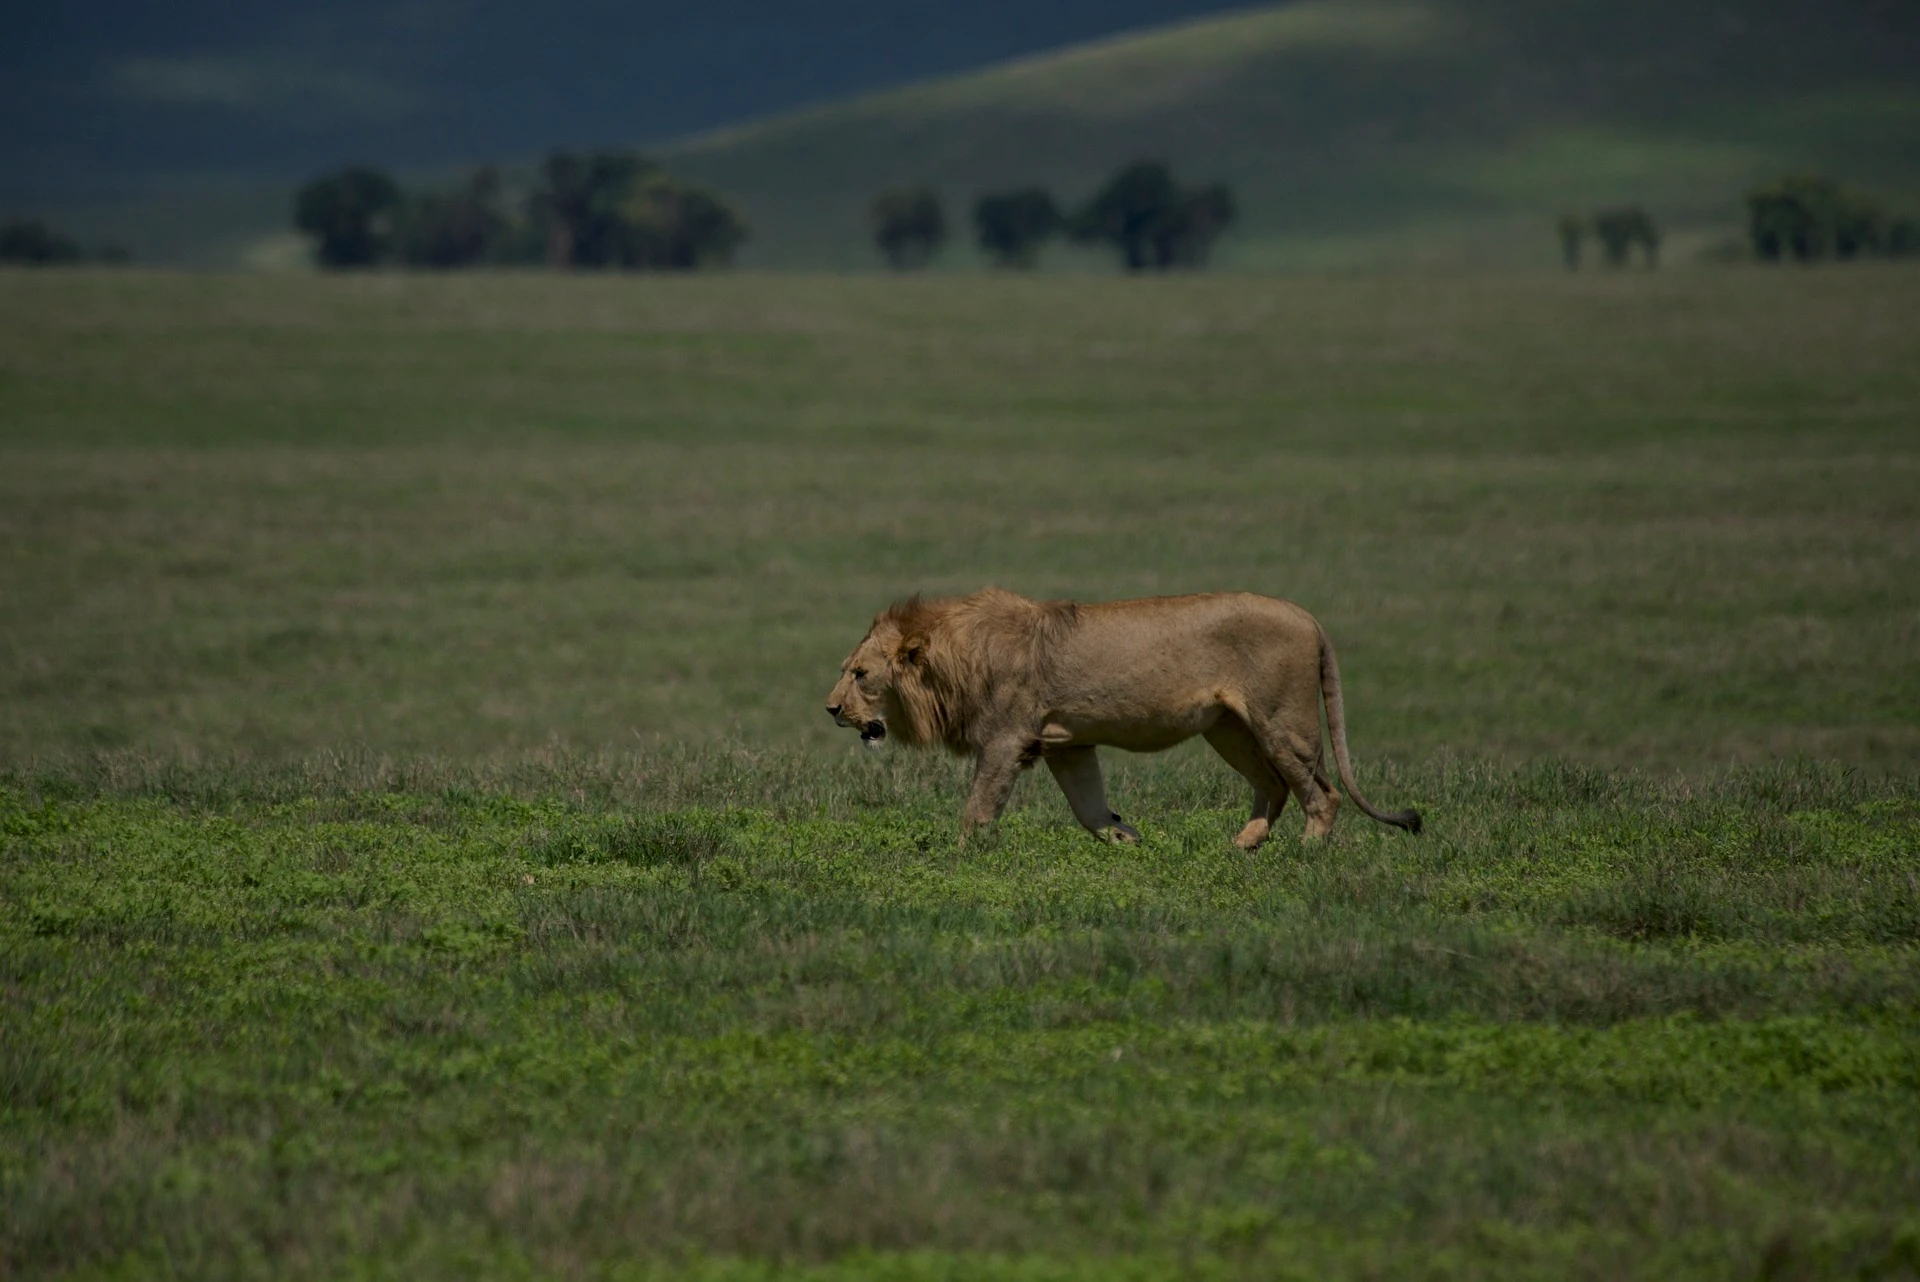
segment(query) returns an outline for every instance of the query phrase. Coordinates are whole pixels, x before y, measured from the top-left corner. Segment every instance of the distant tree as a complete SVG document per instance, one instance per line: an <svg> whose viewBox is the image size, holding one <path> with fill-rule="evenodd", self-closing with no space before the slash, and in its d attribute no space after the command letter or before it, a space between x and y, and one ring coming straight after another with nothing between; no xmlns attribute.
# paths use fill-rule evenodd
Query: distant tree
<svg viewBox="0 0 1920 1282"><path fill-rule="evenodd" d="M702 189L681 186L678 190L677 222L680 250L676 265L699 267L711 265L730 265L737 248L750 237L750 226L738 212L720 197Z"/></svg>
<svg viewBox="0 0 1920 1282"><path fill-rule="evenodd" d="M551 266L683 270L726 263L748 232L741 216L716 195L672 178L643 156L633 152L603 151L580 156L556 151L543 166L542 183L531 200L531 220L546 229L547 260Z"/></svg>
<svg viewBox="0 0 1920 1282"><path fill-rule="evenodd" d="M1219 234L1237 215L1231 190L1219 184L1197 189L1182 188L1164 163L1140 160L1122 169L1069 220L1068 231L1077 242L1112 244L1128 271L1204 266Z"/></svg>
<svg viewBox="0 0 1920 1282"><path fill-rule="evenodd" d="M735 247L746 238L747 228L735 211L712 193L682 183L656 171L635 181L616 207L608 228L606 248L611 265L641 269L688 270L730 262Z"/></svg>
<svg viewBox="0 0 1920 1282"><path fill-rule="evenodd" d="M1062 217L1051 195L1043 188L1032 187L982 195L975 204L974 220L978 244L1002 268L1031 269L1040 249L1061 227Z"/></svg>
<svg viewBox="0 0 1920 1282"><path fill-rule="evenodd" d="M576 228L574 240L575 263L582 266L601 267L631 265L630 237L625 211L640 183L655 171L654 162L638 153L626 151L599 151L586 156L583 167L585 200L584 217Z"/></svg>
<svg viewBox="0 0 1920 1282"><path fill-rule="evenodd" d="M1075 240L1085 243L1109 242L1117 251L1128 271L1139 271L1158 265L1158 244L1177 216L1181 193L1168 167L1160 162L1142 161L1131 164L1114 175L1070 220L1069 231Z"/></svg>
<svg viewBox="0 0 1920 1282"><path fill-rule="evenodd" d="M944 245L948 232L944 210L937 194L931 187L919 186L885 191L874 198L870 208L870 218L875 241L890 266L898 271L922 268Z"/></svg>
<svg viewBox="0 0 1920 1282"><path fill-rule="evenodd" d="M439 268L459 268L494 259L511 223L502 206L502 176L496 168L486 166L476 171L464 184L450 191L426 194L405 203L398 239L400 259L409 265Z"/></svg>
<svg viewBox="0 0 1920 1282"><path fill-rule="evenodd" d="M587 218L590 204L586 166L581 158L571 153L555 151L542 164L542 185L532 198L533 221L546 228L546 258L549 267L559 270L572 267L576 261L576 246Z"/></svg>
<svg viewBox="0 0 1920 1282"><path fill-rule="evenodd" d="M1882 252L1889 247L1892 232L1876 203L1828 178L1806 175L1790 175L1746 193L1749 235L1756 257L1769 262L1785 259L1811 261L1831 256L1843 259Z"/></svg>
<svg viewBox="0 0 1920 1282"><path fill-rule="evenodd" d="M600 151L582 155L556 150L542 166L543 183L532 200L534 219L546 228L548 265L556 268L617 266L622 238L620 209L640 180L654 168L652 162L634 151Z"/></svg>
<svg viewBox="0 0 1920 1282"><path fill-rule="evenodd" d="M1591 219L1592 230L1601 245L1607 265L1615 267L1625 266L1636 246L1642 250L1648 268L1657 266L1661 233L1652 218L1642 207L1635 205L1611 208L1596 212Z"/></svg>
<svg viewBox="0 0 1920 1282"><path fill-rule="evenodd" d="M1568 271L1578 271L1585 239L1588 229L1586 220L1577 213L1568 212L1561 215L1557 221L1556 227L1561 247L1563 262Z"/></svg>
<svg viewBox="0 0 1920 1282"><path fill-rule="evenodd" d="M316 260L324 267L338 269L373 265L387 258L392 250L402 199L400 188L387 174L373 168L352 166L319 177L300 188L295 198L295 226L315 239Z"/></svg>
<svg viewBox="0 0 1920 1282"><path fill-rule="evenodd" d="M1821 256L1825 250L1824 208L1838 190L1829 180L1789 176L1763 187L1755 188L1745 193L1750 237L1756 257L1764 261L1778 261L1789 258L1805 261Z"/></svg>
<svg viewBox="0 0 1920 1282"><path fill-rule="evenodd" d="M36 266L58 265L79 262L84 256L80 246L74 241L54 231L41 220L17 220L0 226L0 263Z"/></svg>

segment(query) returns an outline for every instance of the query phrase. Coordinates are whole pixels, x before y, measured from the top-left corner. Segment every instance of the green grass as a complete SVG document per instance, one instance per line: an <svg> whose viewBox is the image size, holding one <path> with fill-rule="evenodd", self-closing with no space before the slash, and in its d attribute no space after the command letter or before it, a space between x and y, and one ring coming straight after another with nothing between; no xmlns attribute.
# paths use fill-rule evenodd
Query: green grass
<svg viewBox="0 0 1920 1282"><path fill-rule="evenodd" d="M875 610L909 591L1003 587L1087 599L1234 587L1291 597L1317 613L1339 646L1359 760L1568 758L1661 770L1809 755L1886 768L1910 766L1920 742L1919 334L1920 274L1908 270L1297 281L575 280L517 277L278 280L113 275L5 278L0 306L0 756L15 759L106 750L283 759L338 746L453 755L743 741L847 748L819 708L838 664Z"/></svg>
<svg viewBox="0 0 1920 1282"><path fill-rule="evenodd" d="M1909 1277L1920 1271L1920 734L1919 273L1820 271L1302 280L199 278L113 273L0 276L0 1264L11 1276L764 1278ZM1249 586L1307 604L1339 644L1356 757L1373 799L1426 812L1417 840L1348 814L1329 844L1303 847L1294 810L1260 853L1233 852L1243 785L1202 750L1108 761L1115 803L1148 837L1138 849L1094 843L1038 779L992 836L958 845L961 762L855 749L818 706L870 613L899 594L987 583L1082 597Z"/></svg>
<svg viewBox="0 0 1920 1282"><path fill-rule="evenodd" d="M823 1276L1399 1276L1831 1276L1903 1276L1917 1261L1920 998L1920 792L1816 769L1753 771L1708 788L1665 788L1561 768L1424 772L1393 780L1432 806L1432 836L1416 842L1357 826L1319 849L1286 837L1251 859L1231 854L1210 778L1164 779L1143 848L1102 848L1054 816L1023 812L986 846L957 851L947 806L909 777L788 808L646 810L603 773L599 798L526 800L458 774L400 792L231 779L219 805L180 781L17 775L1 795L0 948L10 1012L1 1063L0 1188L9 1209L0 1250L11 1272L79 1275L623 1275L678 1261L696 1274L746 1275L746 1260L819 1263Z"/></svg>

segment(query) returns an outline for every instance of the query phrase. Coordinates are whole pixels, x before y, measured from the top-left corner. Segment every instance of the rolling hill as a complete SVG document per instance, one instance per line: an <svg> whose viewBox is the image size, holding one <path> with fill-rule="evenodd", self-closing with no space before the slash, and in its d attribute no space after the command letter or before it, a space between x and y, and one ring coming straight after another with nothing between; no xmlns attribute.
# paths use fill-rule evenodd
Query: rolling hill
<svg viewBox="0 0 1920 1282"><path fill-rule="evenodd" d="M991 186L1038 181L1077 199L1117 165L1140 155L1167 159L1192 179L1226 179L1240 192L1244 223L1222 247L1220 265L1256 269L1552 262L1556 249L1548 227L1557 211L1625 200L1645 203L1676 232L1679 252L1734 230L1742 186L1792 168L1827 171L1898 202L1920 203L1920 6L1864 0L1833 4L1798 0L1562 0L1303 0L1121 37L686 140L664 150L673 167L728 192L749 213L757 232L746 261L765 266L855 267L873 262L864 234L864 203L878 187L912 180L936 183L957 207Z"/></svg>
<svg viewBox="0 0 1920 1282"><path fill-rule="evenodd" d="M652 146L677 172L720 189L742 208L754 230L741 264L782 270L873 268L864 212L873 192L892 183L933 182L962 230L972 197L992 187L1038 182L1075 201L1121 162L1162 157L1185 177L1233 183L1244 217L1219 250L1221 268L1255 270L1551 264L1557 251L1549 228L1558 211L1631 201L1646 204L1670 230L1669 258L1680 258L1736 230L1742 187L1792 169L1830 173L1900 207L1920 210L1920 7L1906 0L1303 0L1138 32ZM287 262L290 244L273 211L287 204L271 185L229 186L203 198L180 186L51 211L91 238L130 241L148 257L201 265ZM118 227L157 208L168 233L144 245ZM1104 260L1082 251L1053 251L1048 267L1105 269ZM969 249L949 249L943 267L977 267Z"/></svg>

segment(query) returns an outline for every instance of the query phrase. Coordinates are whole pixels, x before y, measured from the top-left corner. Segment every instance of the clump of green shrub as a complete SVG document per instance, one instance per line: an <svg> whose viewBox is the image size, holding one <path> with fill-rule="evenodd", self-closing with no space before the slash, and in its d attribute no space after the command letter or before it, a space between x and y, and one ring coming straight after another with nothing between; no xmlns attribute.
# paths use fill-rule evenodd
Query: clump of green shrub
<svg viewBox="0 0 1920 1282"><path fill-rule="evenodd" d="M1573 897L1559 915L1559 925L1589 927L1620 939L1642 942L1688 938L1703 939L1723 938L1735 934L1740 926L1739 915L1729 895L1717 894L1699 878L1674 869L1656 868Z"/></svg>
<svg viewBox="0 0 1920 1282"><path fill-rule="evenodd" d="M620 863L645 867L668 865L695 869L738 854L732 833L716 819L697 813L576 816L530 831L524 842L529 859L548 866L569 863Z"/></svg>

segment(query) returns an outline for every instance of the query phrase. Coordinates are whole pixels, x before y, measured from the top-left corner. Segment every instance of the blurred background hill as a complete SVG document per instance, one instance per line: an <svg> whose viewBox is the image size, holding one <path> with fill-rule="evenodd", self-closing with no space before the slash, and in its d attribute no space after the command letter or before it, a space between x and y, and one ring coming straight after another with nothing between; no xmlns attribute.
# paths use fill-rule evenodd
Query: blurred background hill
<svg viewBox="0 0 1920 1282"><path fill-rule="evenodd" d="M294 265L301 253L286 224L293 185L325 165L358 160L429 178L487 159L529 165L553 145L638 144L734 201L754 230L739 259L743 266L830 269L876 266L865 217L874 191L895 183L932 183L957 210L984 189L1039 182L1076 201L1120 163L1153 155L1195 180L1227 180L1240 196L1241 222L1219 248L1219 265L1252 269L1552 264L1555 214L1623 200L1647 205L1670 230L1669 257L1681 258L1737 230L1742 189L1790 170L1819 170L1902 208L1920 204L1920 7L1904 0L1315 0L1226 11L1195 3L986 4L935 16L846 3L761 10L736 0L690 16L575 2L542 7L387 1L327 7L190 5L113 21L49 10L0 56L10 129L1 145L0 213L50 217L85 238L127 245L141 261L201 265ZM1050 262L1107 269L1104 259L1060 252ZM949 249L947 266L973 266L973 254Z"/></svg>
<svg viewBox="0 0 1920 1282"><path fill-rule="evenodd" d="M750 261L845 266L868 260L859 216L865 194L889 181L929 181L961 198L996 182L1039 181L1078 196L1132 155L1165 156L1196 179L1226 179L1240 195L1245 224L1221 244L1221 264L1347 266L1418 262L1553 262L1548 225L1555 211L1629 199L1651 206L1685 241L1734 229L1742 187L1785 169L1816 168L1891 196L1911 193L1920 177L1920 4L1629 0L1304 0L1138 33L695 139L668 150L675 168L735 196L761 232Z"/></svg>

